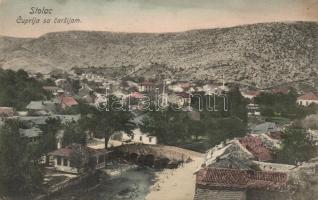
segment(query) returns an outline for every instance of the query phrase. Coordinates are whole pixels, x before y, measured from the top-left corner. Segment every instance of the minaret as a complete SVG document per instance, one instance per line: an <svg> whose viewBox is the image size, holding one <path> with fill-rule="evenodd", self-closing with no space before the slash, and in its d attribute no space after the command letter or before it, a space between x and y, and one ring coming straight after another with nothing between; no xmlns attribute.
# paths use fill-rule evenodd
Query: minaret
<svg viewBox="0 0 318 200"><path fill-rule="evenodd" d="M222 83L224 89L225 87L225 83L224 74L223 72L222 79Z"/></svg>

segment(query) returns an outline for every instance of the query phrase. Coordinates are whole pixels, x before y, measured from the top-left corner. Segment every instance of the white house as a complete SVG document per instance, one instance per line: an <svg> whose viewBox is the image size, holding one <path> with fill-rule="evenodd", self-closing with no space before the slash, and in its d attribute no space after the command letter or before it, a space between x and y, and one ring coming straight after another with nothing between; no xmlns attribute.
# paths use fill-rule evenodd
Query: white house
<svg viewBox="0 0 318 200"><path fill-rule="evenodd" d="M151 92L155 91L156 87L156 86L153 82L149 81L145 81L141 83L140 83L138 88L139 92Z"/></svg>
<svg viewBox="0 0 318 200"><path fill-rule="evenodd" d="M311 104L318 104L318 92L310 92L308 93L307 93L297 98L297 103L302 106L309 106Z"/></svg>
<svg viewBox="0 0 318 200"><path fill-rule="evenodd" d="M106 160L107 150L103 149L94 149L78 144L72 144L70 145L56 150L48 154L52 157L51 158L50 160L54 160L52 164L56 170L68 173L72 173L77 174L83 172L83 168L78 169L72 161L72 158L77 157L78 155L82 156L78 159L81 159L83 164L84 165L91 161L94 162L95 169L100 169L105 167L106 165Z"/></svg>
<svg viewBox="0 0 318 200"><path fill-rule="evenodd" d="M143 134L139 128L134 130L133 131L132 135L128 135L127 133L123 132L118 132L112 135L109 140L108 143L108 147L114 147L123 145L128 144L140 143L145 144L149 144L153 145L157 144L157 138L154 136L150 136L144 133Z"/></svg>
<svg viewBox="0 0 318 200"><path fill-rule="evenodd" d="M250 99L250 100L255 98L255 97L259 96L261 92L258 90L248 90L246 91L242 91L241 93L244 98Z"/></svg>

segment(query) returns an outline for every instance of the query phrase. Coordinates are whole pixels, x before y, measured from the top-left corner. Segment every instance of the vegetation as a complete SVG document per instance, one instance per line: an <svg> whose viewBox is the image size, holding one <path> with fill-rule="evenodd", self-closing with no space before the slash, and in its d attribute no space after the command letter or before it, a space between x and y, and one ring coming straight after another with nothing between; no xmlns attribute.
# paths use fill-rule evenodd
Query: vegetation
<svg viewBox="0 0 318 200"><path fill-rule="evenodd" d="M109 96L107 104L105 109L98 110L97 108L82 104L79 105L79 113L81 113L81 118L78 124L81 126L82 130L87 132L90 134L100 138L104 137L105 141L105 147L107 147L107 143L109 139L115 132L120 131L124 131L129 134L130 134L135 125L132 121L133 117L132 113L126 108L122 106L117 98L113 96Z"/></svg>
<svg viewBox="0 0 318 200"><path fill-rule="evenodd" d="M315 113L316 110L314 105L312 105L308 107L304 107L297 105L296 101L298 95L295 90L291 89L289 93L285 94L281 93L261 93L260 96L256 97L255 99L255 103L260 105L261 111L262 116L269 117L283 117L291 119L299 119L304 117L307 115Z"/></svg>
<svg viewBox="0 0 318 200"><path fill-rule="evenodd" d="M0 130L0 194L5 195L10 195L12 196L35 192L41 188L43 177L41 168L38 163L39 157L33 152L37 151L37 147L32 144L28 144L26 140L21 137L19 131L19 122L11 120L6 122L4 126Z"/></svg>
<svg viewBox="0 0 318 200"><path fill-rule="evenodd" d="M199 137L208 139L208 142L211 146L217 144L224 140L236 137L239 137L244 135L246 131L247 117L246 102L236 87L227 94L228 98L226 102L228 102L227 109L224 109L224 99L221 97L216 98L216 105L213 111L209 110L205 107L200 111L189 112L185 111L175 111L171 106L166 109L158 111L153 111L147 112L141 128L143 131L148 133L157 137L160 143L174 145L180 145L186 142L190 141L194 138L193 142L197 142ZM198 109L198 99L194 98L192 102L193 107ZM204 96L202 105L206 105L209 97L208 96ZM193 119L192 113L196 113L199 117Z"/></svg>
<svg viewBox="0 0 318 200"><path fill-rule="evenodd" d="M81 128L78 123L74 122L69 122L63 126L63 146L66 146L71 144L74 143L85 145L86 145L86 134L84 130L82 129Z"/></svg>
<svg viewBox="0 0 318 200"><path fill-rule="evenodd" d="M3 106L13 107L17 109L23 109L30 101L35 100L40 100L46 97L47 93L42 89L42 84L38 81L33 78L30 78L26 72L22 70L19 70L16 72L12 70L4 70L0 68L0 105Z"/></svg>
<svg viewBox="0 0 318 200"><path fill-rule="evenodd" d="M62 127L61 120L56 118L50 118L46 120L46 124L42 127L41 127L43 134L39 141L39 144L41 152L42 155L46 155L48 153L56 149L57 147L57 141L56 137L58 132Z"/></svg>
<svg viewBox="0 0 318 200"><path fill-rule="evenodd" d="M290 127L286 130L282 145L282 149L281 150L277 152L277 161L281 163L292 164L297 164L297 162L307 161L313 157L315 153L315 146L311 139L309 135L305 130L300 127L294 125Z"/></svg>

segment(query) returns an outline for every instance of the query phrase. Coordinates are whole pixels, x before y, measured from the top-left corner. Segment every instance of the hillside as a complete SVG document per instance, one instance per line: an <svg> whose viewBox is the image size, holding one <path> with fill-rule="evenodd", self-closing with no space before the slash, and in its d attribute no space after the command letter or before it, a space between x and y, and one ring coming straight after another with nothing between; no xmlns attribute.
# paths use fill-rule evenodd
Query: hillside
<svg viewBox="0 0 318 200"><path fill-rule="evenodd" d="M263 87L275 84L316 77L318 72L318 23L310 22L297 22L293 23L271 23L247 25L229 28L194 30L185 32L157 34L72 31L66 32L48 33L38 38L28 39L5 37L0 37L0 67L14 69L23 68L27 70L46 72L58 68L66 70L76 66L81 67L93 66L98 67L113 67L128 66L134 68L151 68L166 66L159 73L168 73L172 78L186 79L221 79L223 72L227 81L238 81ZM157 73L159 69L152 69L153 73Z"/></svg>

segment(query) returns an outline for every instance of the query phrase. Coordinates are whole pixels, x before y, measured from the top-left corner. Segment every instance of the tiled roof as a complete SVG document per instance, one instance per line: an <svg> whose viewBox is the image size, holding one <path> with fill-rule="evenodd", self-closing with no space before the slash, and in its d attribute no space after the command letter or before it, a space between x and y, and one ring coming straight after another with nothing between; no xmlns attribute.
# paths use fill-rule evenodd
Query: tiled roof
<svg viewBox="0 0 318 200"><path fill-rule="evenodd" d="M243 95L254 96L255 97L259 95L260 95L260 93L262 92L258 91L249 90L247 91L242 92Z"/></svg>
<svg viewBox="0 0 318 200"><path fill-rule="evenodd" d="M187 89L191 87L191 84L189 83L180 83L180 87L184 89Z"/></svg>
<svg viewBox="0 0 318 200"><path fill-rule="evenodd" d="M67 96L65 96L61 98L61 103L65 104L67 106L71 106L78 105L78 103L73 97Z"/></svg>
<svg viewBox="0 0 318 200"><path fill-rule="evenodd" d="M269 161L273 159L271 151L265 147L265 146L260 138L251 136L245 136L247 137L240 138L239 141L243 147L244 147L250 152L260 161Z"/></svg>
<svg viewBox="0 0 318 200"><path fill-rule="evenodd" d="M185 92L179 92L181 93L177 93L177 96L184 98L190 98L190 94L189 94Z"/></svg>
<svg viewBox="0 0 318 200"><path fill-rule="evenodd" d="M14 114L14 108L10 107L0 107L0 117L12 117Z"/></svg>
<svg viewBox="0 0 318 200"><path fill-rule="evenodd" d="M83 152L89 153L91 155L106 154L107 152L107 150L105 149L93 149L89 147L73 143L75 144L72 144L60 149L58 149L50 153L49 154L49 155L56 156L70 157L74 150L78 148L80 148L80 151Z"/></svg>
<svg viewBox="0 0 318 200"><path fill-rule="evenodd" d="M264 122L266 123L259 124L253 127L251 131L254 134L259 134L272 132L276 132L280 130L276 125L275 123L271 122Z"/></svg>
<svg viewBox="0 0 318 200"><path fill-rule="evenodd" d="M308 93L307 93L297 98L297 100L307 100L318 101L318 92L310 92Z"/></svg>
<svg viewBox="0 0 318 200"><path fill-rule="evenodd" d="M144 97L145 96L141 93L137 92L133 92L130 96L133 98L140 99Z"/></svg>
<svg viewBox="0 0 318 200"><path fill-rule="evenodd" d="M270 91L273 93L277 94L281 93L282 94L286 94L290 91L289 90L288 88L274 88Z"/></svg>
<svg viewBox="0 0 318 200"><path fill-rule="evenodd" d="M148 86L152 86L155 84L153 82L149 81L144 81L139 85Z"/></svg>
<svg viewBox="0 0 318 200"><path fill-rule="evenodd" d="M196 183L199 185L209 186L216 187L239 188L257 189L276 190L284 188L287 184L288 177L286 173L278 172L262 171L244 170L216 168L203 168L198 171L196 177Z"/></svg>

